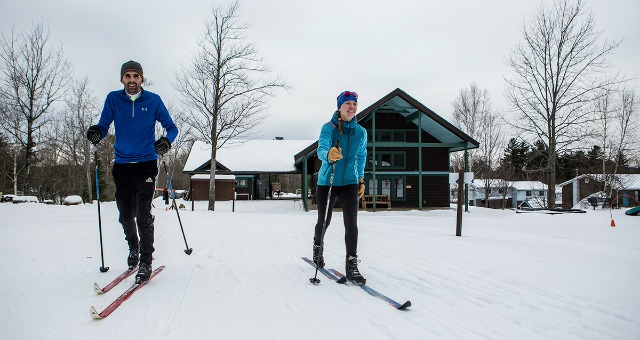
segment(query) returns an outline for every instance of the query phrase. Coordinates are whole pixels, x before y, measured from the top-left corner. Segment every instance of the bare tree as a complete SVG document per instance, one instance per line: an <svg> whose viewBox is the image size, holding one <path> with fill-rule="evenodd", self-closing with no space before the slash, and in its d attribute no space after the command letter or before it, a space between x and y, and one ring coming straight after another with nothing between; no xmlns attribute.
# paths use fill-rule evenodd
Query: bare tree
<svg viewBox="0 0 640 340"><path fill-rule="evenodd" d="M168 110L175 118L174 122L179 128L180 132L172 144L171 150L161 159L161 168L158 176L157 183L167 183L166 173L164 167L166 163L168 172L173 189L187 188L187 185L181 180L182 174L176 170L183 165L188 155L189 149L194 140L192 128L188 123L188 119L184 120L186 115L173 105L173 103L167 103ZM165 133L160 125L156 125L156 135L164 135Z"/></svg>
<svg viewBox="0 0 640 340"><path fill-rule="evenodd" d="M474 138L479 139L478 135L482 130L483 118L490 114L491 106L489 95L487 90L481 90L476 83L471 83L468 89L461 89L458 96L452 104L453 108L453 122L458 127ZM473 149L468 151L470 167L474 164L478 164L480 149ZM461 154L458 153L454 155L455 168L464 168L464 160ZM483 170L470 168L469 170L477 172Z"/></svg>
<svg viewBox="0 0 640 340"><path fill-rule="evenodd" d="M637 152L640 147L640 112L637 107L636 94L635 90L623 88L620 92L620 98L621 102L620 115L618 120L619 134L619 139L618 150L616 153L616 157L620 157L623 151L628 154L637 154ZM618 158L616 158L616 164L620 163Z"/></svg>
<svg viewBox="0 0 640 340"><path fill-rule="evenodd" d="M623 154L631 154L637 151L638 133L640 126L640 115L637 111L635 97L635 92L627 89L621 89L618 93L618 105L615 109L613 115L603 116L611 121L611 129L603 131L610 137L603 137L604 141L607 141L608 148L602 148L605 155L605 161L603 161L603 177L605 181L605 189L611 198L614 189L621 184L617 175L622 159ZM608 170L605 168L606 160L610 160L613 164L612 168ZM606 126L608 123L602 123Z"/></svg>
<svg viewBox="0 0 640 340"><path fill-rule="evenodd" d="M613 106L613 90L609 88L601 89L599 94L594 101L594 108L597 120L596 121L596 137L602 146L602 152L604 156L602 159L602 167L601 169L603 177L606 177L606 163L610 156L610 141L613 122L616 109ZM606 191L606 183L604 188L602 189Z"/></svg>
<svg viewBox="0 0 640 340"><path fill-rule="evenodd" d="M482 175L484 180L485 206L489 205L489 193L491 192L490 181L492 173L498 166L504 141L504 133L499 118L493 111L489 94L487 90L481 90L476 83L471 83L468 89L462 89L453 103L454 112L453 117L454 124L479 141L480 148L469 151L470 164L469 171L473 171L478 175ZM454 161L457 165L456 168L462 168L463 161L461 153L454 154Z"/></svg>
<svg viewBox="0 0 640 340"><path fill-rule="evenodd" d="M18 185L19 177L23 169L23 163L21 157L21 151L22 145L16 136L20 136L19 129L21 125L20 117L14 109L6 101L4 97L0 97L0 127L5 133L9 150L9 157L11 165L10 170L5 172L5 175L11 180L14 195L18 195Z"/></svg>
<svg viewBox="0 0 640 340"><path fill-rule="evenodd" d="M611 67L606 57L619 46L620 42L608 42L598 45L601 32L596 30L593 13L585 13L583 1L558 0L551 9L542 4L530 25L523 28L524 42L515 47L507 61L515 74L506 80L507 84L506 95L517 114L517 120L512 124L535 140L542 140L546 145L546 167L549 207L553 208L555 204L556 160L559 151L582 139L591 132L587 128L588 124L594 117L582 108L597 94L597 90L606 88L619 82L617 75L610 76L606 73Z"/></svg>
<svg viewBox="0 0 640 340"><path fill-rule="evenodd" d="M29 33L17 33L13 29L10 36L2 36L0 55L2 59L0 86L0 94L20 119L7 121L12 125L8 130L25 147L25 170L26 174L24 186L25 192L29 191L30 168L35 161L35 151L37 143L36 133L46 122L46 113L50 111L53 103L63 97L67 89L72 66L64 57L62 47L52 49L48 48L49 34L42 24L35 24Z"/></svg>
<svg viewBox="0 0 640 340"><path fill-rule="evenodd" d="M499 166L505 138L505 134L501 124L501 120L497 115L489 113L482 121L482 133L479 134L480 152L480 156L487 169L486 173L489 175L494 174L494 172ZM490 192L491 189L490 176L485 176L484 180L485 192ZM489 197L487 197L486 206L487 208L489 205Z"/></svg>
<svg viewBox="0 0 640 340"><path fill-rule="evenodd" d="M92 179L92 171L93 173L91 145L85 136L86 132L94 120L98 115L98 101L93 92L88 86L88 78L84 77L81 81L75 81L71 88L70 94L65 99L66 107L63 118L64 122L59 135L60 142L63 146L63 154L68 164L83 168L84 177L83 181L89 202L93 202Z"/></svg>
<svg viewBox="0 0 640 340"><path fill-rule="evenodd" d="M255 46L245 41L244 33L249 27L241 22L238 15L238 3L234 2L228 8L214 7L211 18L207 19L205 33L200 41L189 65L184 66L177 72L174 86L183 96L183 103L189 117L188 122L198 137L212 144L211 159L211 175L209 189L209 210L215 210L215 170L217 150L234 139L247 139L252 136L253 129L264 120L269 96L274 96L274 91L286 87L285 81L279 77L270 78L271 69L265 65Z"/></svg>

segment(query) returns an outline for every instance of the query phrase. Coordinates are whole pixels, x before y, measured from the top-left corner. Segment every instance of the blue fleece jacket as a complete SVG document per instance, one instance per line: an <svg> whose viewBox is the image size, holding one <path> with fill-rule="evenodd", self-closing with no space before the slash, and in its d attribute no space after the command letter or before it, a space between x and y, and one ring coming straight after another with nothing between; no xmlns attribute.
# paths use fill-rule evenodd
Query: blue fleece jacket
<svg viewBox="0 0 640 340"><path fill-rule="evenodd" d="M156 120L166 131L166 137L173 143L178 134L178 130L161 99L157 94L143 90L138 98L134 102L129 98L124 89L110 92L106 98L98 125L102 133L103 139L107 135L110 125L114 123L116 139L114 163L131 163L156 160L158 157L155 151L154 142L156 141L155 130Z"/></svg>
<svg viewBox="0 0 640 340"><path fill-rule="evenodd" d="M341 135L339 132L338 110L336 111L331 120L323 125L318 142L317 154L322 163L318 176L318 185L327 186L329 185L331 173L331 164L327 158L329 149L335 146L337 141L339 141L339 146L342 150L343 158L336 162L333 185L337 186L341 186L358 183L358 179L364 177L364 170L367 154L367 134L366 129L359 125L355 118L348 122L343 121L343 130Z"/></svg>

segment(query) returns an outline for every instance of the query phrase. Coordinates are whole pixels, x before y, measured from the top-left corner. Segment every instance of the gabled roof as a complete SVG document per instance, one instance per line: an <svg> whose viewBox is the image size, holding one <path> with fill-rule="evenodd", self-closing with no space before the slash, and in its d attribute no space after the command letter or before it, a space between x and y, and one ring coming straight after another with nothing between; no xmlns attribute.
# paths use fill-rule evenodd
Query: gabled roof
<svg viewBox="0 0 640 340"><path fill-rule="evenodd" d="M507 181L499 179L489 179L489 186L492 188L499 188L505 186L505 185L509 188L514 189L519 191L538 190L547 190L547 185L540 181ZM477 178L471 183L471 187L476 188L483 189L485 180L481 178Z"/></svg>
<svg viewBox="0 0 640 340"><path fill-rule="evenodd" d="M397 113L403 116L407 122L411 122L418 126L419 122L422 129L444 144L458 144L458 146L449 147L449 152L461 151L465 149L473 149L479 147L479 143L475 140L403 91L397 88L356 115L357 121L366 121L372 118L373 111L380 112L390 112ZM310 157L315 154L317 147L317 141L295 155L295 163L298 164L304 156Z"/></svg>
<svg viewBox="0 0 640 340"><path fill-rule="evenodd" d="M557 184L558 187L562 187L568 184L570 184L576 181L577 180L581 179L585 177L586 177L590 176L586 174L583 174L571 179L561 183Z"/></svg>
<svg viewBox="0 0 640 340"><path fill-rule="evenodd" d="M313 142L312 140L253 140L243 142L240 144L218 150L216 155L218 167L235 174L242 173L295 173L296 169L293 162L292 156L298 151ZM211 152L211 145L197 140L192 146L187 160L183 169L183 173L200 173L209 172Z"/></svg>
<svg viewBox="0 0 640 340"><path fill-rule="evenodd" d="M640 174L616 174L615 179L614 188L622 190L640 190ZM597 181L603 181L603 174L583 174L557 185L561 187L583 178L586 177L593 179Z"/></svg>

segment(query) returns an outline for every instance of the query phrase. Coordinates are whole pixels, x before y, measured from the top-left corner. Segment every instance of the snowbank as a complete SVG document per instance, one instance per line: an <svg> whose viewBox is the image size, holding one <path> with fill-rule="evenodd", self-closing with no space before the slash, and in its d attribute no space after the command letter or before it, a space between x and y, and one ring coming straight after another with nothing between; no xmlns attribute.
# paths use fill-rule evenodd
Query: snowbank
<svg viewBox="0 0 640 340"><path fill-rule="evenodd" d="M156 204L154 268L166 264L166 269L104 320L92 320L89 315L90 305L101 311L133 282L132 276L104 296L93 293L93 282L103 286L125 270L128 251L114 202L101 203L102 225L106 273L100 273L101 259L96 205L80 205L72 209L58 205L0 204L0 278L1 282L0 339L329 339L334 337L371 339L640 339L640 246L638 217L624 215L623 210L612 210L617 227L610 227L610 211L599 209L580 214L517 214L513 211L471 207L463 214L462 237L455 237L456 210L359 212L359 268L371 287L397 301L411 300L412 306L406 311L399 311L352 285L338 285L320 275L320 285L309 284L315 270L299 258L311 255L313 229L318 212L303 212L300 200L265 200L261 201L235 201L235 213L230 202L216 202L216 212L207 211L207 202L195 202L195 210L179 210L185 234L193 253L188 257L175 211ZM341 211L336 210L325 238L326 267L344 271L344 230Z"/></svg>
<svg viewBox="0 0 640 340"><path fill-rule="evenodd" d="M76 205L83 204L83 200L81 196L75 195L71 195L64 198L63 203L65 205Z"/></svg>

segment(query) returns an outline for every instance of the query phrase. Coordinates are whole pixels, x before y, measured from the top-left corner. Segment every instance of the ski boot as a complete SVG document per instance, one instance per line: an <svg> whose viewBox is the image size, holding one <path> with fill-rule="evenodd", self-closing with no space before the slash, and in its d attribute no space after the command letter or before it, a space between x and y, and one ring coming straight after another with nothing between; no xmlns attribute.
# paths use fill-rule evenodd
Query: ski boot
<svg viewBox="0 0 640 340"><path fill-rule="evenodd" d="M316 245L314 242L313 249L313 262L319 267L324 267L325 264L323 256L323 247L320 245Z"/></svg>
<svg viewBox="0 0 640 340"><path fill-rule="evenodd" d="M357 256L347 255L346 258L346 278L350 281L359 286L365 284L366 280L360 273L357 266L357 263L360 262L357 258Z"/></svg>
<svg viewBox="0 0 640 340"><path fill-rule="evenodd" d="M150 277L152 272L152 268L150 263L145 262L141 262L139 268L138 272L136 275L136 283L138 284L144 281L148 281Z"/></svg>
<svg viewBox="0 0 640 340"><path fill-rule="evenodd" d="M130 270L131 270L137 266L139 262L139 249L130 249L130 251L127 260L128 265Z"/></svg>

